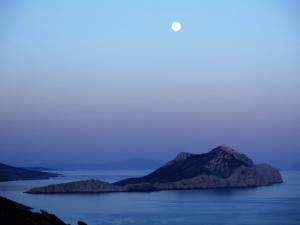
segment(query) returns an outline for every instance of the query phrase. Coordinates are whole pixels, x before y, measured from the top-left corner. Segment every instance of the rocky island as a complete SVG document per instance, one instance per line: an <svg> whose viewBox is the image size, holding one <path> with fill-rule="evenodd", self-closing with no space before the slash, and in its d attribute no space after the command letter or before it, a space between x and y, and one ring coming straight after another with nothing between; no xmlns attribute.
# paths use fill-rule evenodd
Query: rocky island
<svg viewBox="0 0 300 225"><path fill-rule="evenodd" d="M253 187L273 184L283 182L280 172L268 164L255 164L251 159L228 146L220 146L207 153L202 154L180 153L172 160L151 173L145 176L137 178L129 178L113 183L104 182L99 180L87 180L60 184L34 188L26 192L28 193L94 193L117 192L151 191L168 190L195 189L218 188L233 188Z"/></svg>

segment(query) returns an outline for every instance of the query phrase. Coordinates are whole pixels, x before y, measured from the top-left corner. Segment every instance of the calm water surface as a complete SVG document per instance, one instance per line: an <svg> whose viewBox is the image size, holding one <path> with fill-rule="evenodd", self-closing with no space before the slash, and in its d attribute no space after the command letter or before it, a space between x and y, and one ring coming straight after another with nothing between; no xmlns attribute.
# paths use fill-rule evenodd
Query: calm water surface
<svg viewBox="0 0 300 225"><path fill-rule="evenodd" d="M30 206L37 210L42 209L54 213L68 223L75 224L78 220L82 220L91 225L201 225L300 225L300 171L283 171L282 173L285 183L264 187L241 189L203 190L179 191L165 191L146 193L120 193L98 194L67 194L35 195L22 193L32 187L50 184L92 178L101 179L107 181L115 181L119 179L134 176L141 176L149 171L58 171L64 175L64 177L59 177L47 180L3 182L0 183L0 195Z"/></svg>

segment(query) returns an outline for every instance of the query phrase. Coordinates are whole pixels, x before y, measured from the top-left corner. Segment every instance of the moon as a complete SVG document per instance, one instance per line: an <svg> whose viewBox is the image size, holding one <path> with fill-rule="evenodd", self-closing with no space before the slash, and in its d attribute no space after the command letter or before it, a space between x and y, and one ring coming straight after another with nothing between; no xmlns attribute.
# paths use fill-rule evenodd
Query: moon
<svg viewBox="0 0 300 225"><path fill-rule="evenodd" d="M180 31L182 26L180 22L176 21L174 21L171 26L171 29L175 32L179 32Z"/></svg>

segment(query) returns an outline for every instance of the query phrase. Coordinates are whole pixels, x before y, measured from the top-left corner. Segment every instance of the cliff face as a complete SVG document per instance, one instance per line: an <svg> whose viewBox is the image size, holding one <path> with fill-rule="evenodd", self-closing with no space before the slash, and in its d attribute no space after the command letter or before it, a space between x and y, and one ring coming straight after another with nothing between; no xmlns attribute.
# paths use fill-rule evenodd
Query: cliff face
<svg viewBox="0 0 300 225"><path fill-rule="evenodd" d="M149 174L139 178L131 178L119 181L112 184L99 181L98 185L91 185L92 181L83 181L57 185L48 186L29 190L29 193L78 192L107 192L130 191L150 191L176 189L190 189L213 188L240 187L248 187L266 185L283 182L279 171L266 164L257 165L245 155L239 153L230 147L224 146L220 146L207 153L202 154L180 153L171 161Z"/></svg>

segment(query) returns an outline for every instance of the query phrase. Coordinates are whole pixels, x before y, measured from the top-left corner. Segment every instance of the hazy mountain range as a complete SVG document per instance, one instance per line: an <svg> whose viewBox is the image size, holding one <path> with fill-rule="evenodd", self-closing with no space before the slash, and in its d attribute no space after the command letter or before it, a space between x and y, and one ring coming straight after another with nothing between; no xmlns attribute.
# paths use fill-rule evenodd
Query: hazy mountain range
<svg viewBox="0 0 300 225"><path fill-rule="evenodd" d="M124 170L145 169L152 169L156 168L164 163L163 161L147 158L130 158L132 159L119 160L109 162L89 163L58 163L50 166L58 170Z"/></svg>

